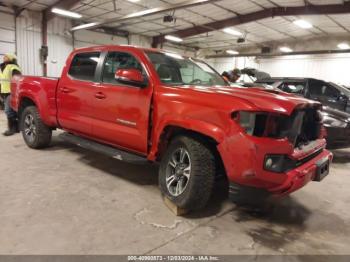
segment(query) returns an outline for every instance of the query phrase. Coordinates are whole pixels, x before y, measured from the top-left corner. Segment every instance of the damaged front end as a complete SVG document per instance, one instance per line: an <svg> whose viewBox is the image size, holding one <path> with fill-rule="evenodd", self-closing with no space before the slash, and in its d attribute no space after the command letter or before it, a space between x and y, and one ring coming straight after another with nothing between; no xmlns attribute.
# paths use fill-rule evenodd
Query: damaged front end
<svg viewBox="0 0 350 262"><path fill-rule="evenodd" d="M328 174L329 168L329 164L332 159L332 154L326 150L325 131L322 122L322 116L320 112L321 106L318 104L309 104L305 103L296 107L290 115L267 112L239 111L232 113L232 118L238 125L241 130L239 137L232 137L230 141L226 141L226 145L220 145L219 150L222 154L225 150L231 152L231 156L227 157L234 163L240 163L227 168L232 187L237 189L237 185L242 186L249 186L266 190L276 195L283 195L288 194L302 187L311 180L319 181Z"/></svg>

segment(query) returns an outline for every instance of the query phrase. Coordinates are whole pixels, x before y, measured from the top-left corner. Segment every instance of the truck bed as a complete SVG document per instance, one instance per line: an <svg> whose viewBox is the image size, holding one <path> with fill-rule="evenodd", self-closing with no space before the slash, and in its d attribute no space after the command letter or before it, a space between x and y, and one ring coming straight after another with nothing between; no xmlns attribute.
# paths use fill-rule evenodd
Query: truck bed
<svg viewBox="0 0 350 262"><path fill-rule="evenodd" d="M24 97L30 98L35 104L43 115L42 118L45 123L46 124L53 127L57 127L58 125L56 117L57 112L56 97L57 87L59 82L59 78L54 78L31 76L22 76L16 81L12 82L11 91L12 95L11 104L13 108L17 111L19 111L21 105L24 101Z"/></svg>

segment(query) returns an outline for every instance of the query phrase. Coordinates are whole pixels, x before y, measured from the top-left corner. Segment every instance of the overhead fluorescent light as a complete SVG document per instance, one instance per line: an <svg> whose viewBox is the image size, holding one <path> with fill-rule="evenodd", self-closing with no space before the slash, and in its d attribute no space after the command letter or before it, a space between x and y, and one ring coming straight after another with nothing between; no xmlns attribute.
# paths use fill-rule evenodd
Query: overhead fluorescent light
<svg viewBox="0 0 350 262"><path fill-rule="evenodd" d="M233 55L235 55L239 54L239 52L234 50L226 50L226 53Z"/></svg>
<svg viewBox="0 0 350 262"><path fill-rule="evenodd" d="M285 46L286 47L281 47L279 48L281 52L288 53L294 51L290 48Z"/></svg>
<svg viewBox="0 0 350 262"><path fill-rule="evenodd" d="M297 20L293 21L294 24L304 29L308 29L313 27L313 25L307 21L300 19L301 20Z"/></svg>
<svg viewBox="0 0 350 262"><path fill-rule="evenodd" d="M95 26L99 24L100 23L94 22L93 23L81 24L83 25L76 26L72 28L71 27L71 31L74 31L83 29L87 29Z"/></svg>
<svg viewBox="0 0 350 262"><path fill-rule="evenodd" d="M244 35L240 32L234 29L230 28L226 28L222 30L224 31L222 32L226 32L225 33L237 36L241 36Z"/></svg>
<svg viewBox="0 0 350 262"><path fill-rule="evenodd" d="M64 16L74 18L81 18L82 16L82 15L75 12L73 12L66 10L58 8L52 8L51 11L53 13Z"/></svg>
<svg viewBox="0 0 350 262"><path fill-rule="evenodd" d="M135 2L139 2L141 0L127 0L127 1L135 3Z"/></svg>
<svg viewBox="0 0 350 262"><path fill-rule="evenodd" d="M338 46L338 48L343 50L350 49L350 45L347 43L339 43Z"/></svg>
<svg viewBox="0 0 350 262"><path fill-rule="evenodd" d="M165 38L166 39L170 41L177 42L181 42L184 40L180 38L175 36L170 35L166 35Z"/></svg>

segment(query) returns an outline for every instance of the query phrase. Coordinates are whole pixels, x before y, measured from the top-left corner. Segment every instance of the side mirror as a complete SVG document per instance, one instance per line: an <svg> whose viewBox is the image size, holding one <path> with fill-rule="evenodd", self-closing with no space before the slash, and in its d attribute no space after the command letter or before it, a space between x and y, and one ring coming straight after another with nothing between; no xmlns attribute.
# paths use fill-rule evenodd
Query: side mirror
<svg viewBox="0 0 350 262"><path fill-rule="evenodd" d="M147 85L145 80L141 72L142 71L140 71L136 69L118 69L115 74L115 80L121 83L134 86L140 87L144 87Z"/></svg>

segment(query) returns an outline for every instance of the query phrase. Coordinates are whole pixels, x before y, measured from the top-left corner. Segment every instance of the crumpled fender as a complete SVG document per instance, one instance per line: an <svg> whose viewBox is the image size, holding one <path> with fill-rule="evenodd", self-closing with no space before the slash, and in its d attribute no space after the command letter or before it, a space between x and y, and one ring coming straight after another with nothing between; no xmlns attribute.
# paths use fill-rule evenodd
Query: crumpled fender
<svg viewBox="0 0 350 262"><path fill-rule="evenodd" d="M179 119L175 119L168 117L161 121L154 129L152 141L153 141L151 149L147 159L154 161L156 157L162 134L166 127L170 126L177 127L197 132L206 136L210 137L215 140L219 144L224 139L225 135L223 130L214 124L210 123L200 120L187 117Z"/></svg>

